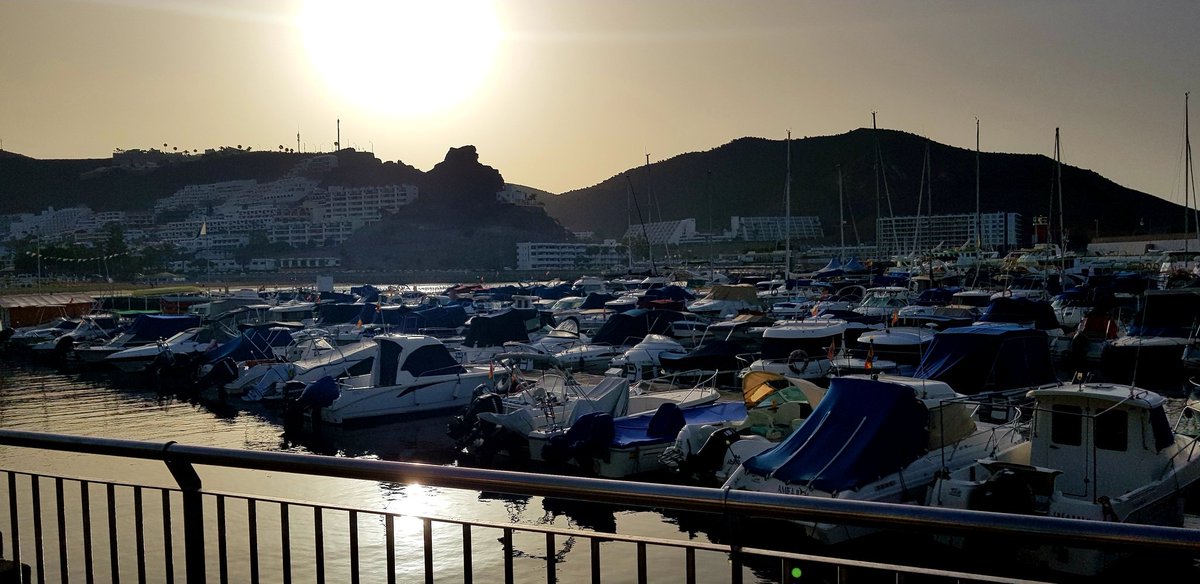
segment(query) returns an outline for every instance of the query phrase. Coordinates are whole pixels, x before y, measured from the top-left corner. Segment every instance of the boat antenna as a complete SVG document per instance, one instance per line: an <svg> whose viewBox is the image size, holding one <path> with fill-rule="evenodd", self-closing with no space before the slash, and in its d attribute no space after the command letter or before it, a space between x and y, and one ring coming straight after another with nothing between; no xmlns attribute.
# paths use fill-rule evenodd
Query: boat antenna
<svg viewBox="0 0 1200 584"><path fill-rule="evenodd" d="M637 200L636 193L630 175L626 173L626 176L634 206L642 228L643 235L647 241L648 253L652 276L657 276L657 273L653 258L651 246L646 224L643 220L641 210Z"/></svg>

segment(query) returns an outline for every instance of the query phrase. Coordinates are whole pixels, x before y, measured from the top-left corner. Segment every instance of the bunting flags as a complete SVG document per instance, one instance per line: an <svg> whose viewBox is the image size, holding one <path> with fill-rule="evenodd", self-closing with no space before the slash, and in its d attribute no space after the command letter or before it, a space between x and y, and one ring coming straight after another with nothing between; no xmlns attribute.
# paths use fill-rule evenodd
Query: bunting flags
<svg viewBox="0 0 1200 584"><path fill-rule="evenodd" d="M53 256L34 251L28 251L24 253L31 257L39 257L44 260L49 261L55 261L69 263L84 263L112 259L117 257L130 255L130 252L123 252L83 258L76 258Z"/></svg>

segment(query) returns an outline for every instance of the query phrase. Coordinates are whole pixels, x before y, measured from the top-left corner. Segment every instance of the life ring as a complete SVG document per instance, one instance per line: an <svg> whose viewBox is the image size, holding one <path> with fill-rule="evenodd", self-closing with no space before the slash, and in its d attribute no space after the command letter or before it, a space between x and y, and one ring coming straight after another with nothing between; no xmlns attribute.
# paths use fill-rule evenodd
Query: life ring
<svg viewBox="0 0 1200 584"><path fill-rule="evenodd" d="M790 371L798 375L802 375L805 371L809 363L810 359L806 351L798 349L791 352L787 358L787 365ZM800 367L795 366L797 363L801 363Z"/></svg>

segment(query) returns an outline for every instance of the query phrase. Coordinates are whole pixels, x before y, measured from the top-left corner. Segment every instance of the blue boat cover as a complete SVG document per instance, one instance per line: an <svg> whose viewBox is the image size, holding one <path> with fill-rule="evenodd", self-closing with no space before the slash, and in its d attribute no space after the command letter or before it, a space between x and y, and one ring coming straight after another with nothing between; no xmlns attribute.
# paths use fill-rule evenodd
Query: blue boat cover
<svg viewBox="0 0 1200 584"><path fill-rule="evenodd" d="M536 311L531 309L516 309L511 308L485 315L476 315L471 318L468 330L463 345L469 347L484 347L499 346L506 342L513 341L525 343L529 342L525 321L537 318Z"/></svg>
<svg viewBox="0 0 1200 584"><path fill-rule="evenodd" d="M868 272L868 268L856 258L851 258L841 267L847 274L858 274Z"/></svg>
<svg viewBox="0 0 1200 584"><path fill-rule="evenodd" d="M531 294L540 298L548 300L557 300L569 296L574 296L571 284L564 283L554 286L537 285L531 288Z"/></svg>
<svg viewBox="0 0 1200 584"><path fill-rule="evenodd" d="M135 319L128 332L133 333L135 341L150 341L168 338L182 331L199 326L202 319L196 315L156 315L142 314Z"/></svg>
<svg viewBox="0 0 1200 584"><path fill-rule="evenodd" d="M914 304L921 306L944 306L950 304L953 299L953 295L961 290L961 288L931 288L921 292Z"/></svg>
<svg viewBox="0 0 1200 584"><path fill-rule="evenodd" d="M786 483L807 485L824 492L835 493L858 488L879 478L898 471L918 458L925 450L928 438L928 411L911 388L903 385L868 379L843 377L831 379L829 389L812 414L785 440L773 448L746 460L743 465L746 472L778 479Z"/></svg>
<svg viewBox="0 0 1200 584"><path fill-rule="evenodd" d="M950 385L955 392L967 395L1037 386L1057 381L1049 349L1048 336L1042 331L1014 325L978 325L946 329L936 334L914 377L942 381Z"/></svg>
<svg viewBox="0 0 1200 584"><path fill-rule="evenodd" d="M746 408L743 402L722 402L682 408L673 403L664 403L653 414L645 413L617 418L614 422L615 432L611 444L612 448L627 448L674 441L680 430L686 424L711 424L743 420L746 416Z"/></svg>
<svg viewBox="0 0 1200 584"><path fill-rule="evenodd" d="M1054 329L1060 326L1052 307L1045 300L1033 300L1026 298L999 297L991 300L980 318L980 322L999 323L1015 323L1020 324L1033 323L1036 328L1046 330Z"/></svg>
<svg viewBox="0 0 1200 584"><path fill-rule="evenodd" d="M362 315L365 304L349 303L323 303L318 306L319 318L319 324L324 325L332 325L350 323L355 323Z"/></svg>
<svg viewBox="0 0 1200 584"><path fill-rule="evenodd" d="M682 356L673 357L666 353L661 354L659 358L663 368L670 371L707 370L734 371L742 368L742 362L738 359L738 355L750 352L748 348L741 343L722 339L714 339Z"/></svg>
<svg viewBox="0 0 1200 584"><path fill-rule="evenodd" d="M380 296L380 291L375 287L369 284L365 284L357 287L351 287L350 291L351 295L355 296L362 302L377 302Z"/></svg>
<svg viewBox="0 0 1200 584"><path fill-rule="evenodd" d="M695 299L695 296L684 288L679 286L671 285L660 288L648 290L644 294L643 298L650 300L666 300L683 301Z"/></svg>
<svg viewBox="0 0 1200 584"><path fill-rule="evenodd" d="M633 309L626 312L612 315L600 328L593 337L592 342L596 344L605 344L615 346L634 344L641 341L647 334L664 334L668 335L672 333L671 323L684 318L684 314L675 311L663 310Z"/></svg>
<svg viewBox="0 0 1200 584"><path fill-rule="evenodd" d="M214 363L223 359L229 358L236 362L275 358L272 347L285 346L291 342L292 338L289 329L273 329L263 330L254 328L245 330L237 337L222 344L205 355L205 363Z"/></svg>
<svg viewBox="0 0 1200 584"><path fill-rule="evenodd" d="M616 299L617 297L613 294L592 292L588 294L583 303L579 308L582 310L587 309L601 309L605 307L605 303Z"/></svg>

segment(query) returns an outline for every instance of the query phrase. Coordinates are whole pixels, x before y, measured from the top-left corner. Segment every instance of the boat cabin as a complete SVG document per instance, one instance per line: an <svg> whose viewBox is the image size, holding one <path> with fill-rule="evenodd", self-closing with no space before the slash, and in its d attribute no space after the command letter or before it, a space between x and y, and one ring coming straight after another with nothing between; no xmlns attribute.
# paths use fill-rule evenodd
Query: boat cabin
<svg viewBox="0 0 1200 584"><path fill-rule="evenodd" d="M1168 447L1175 443L1175 437L1164 409L1165 399L1155 393L1125 385L1099 384L1083 384L1033 390L1028 394L1038 402L1034 415L1030 465L1061 470L1056 486L1065 495L1090 501L1100 496L1113 496L1130 492L1158 480L1171 464ZM1097 469L1110 469L1118 472L1097 473Z"/></svg>
<svg viewBox="0 0 1200 584"><path fill-rule="evenodd" d="M382 335L373 337L378 346L378 352L371 373L371 387L393 386L412 381L416 378L461 374L466 372L465 368L456 360L445 345L433 337L421 335Z"/></svg>

